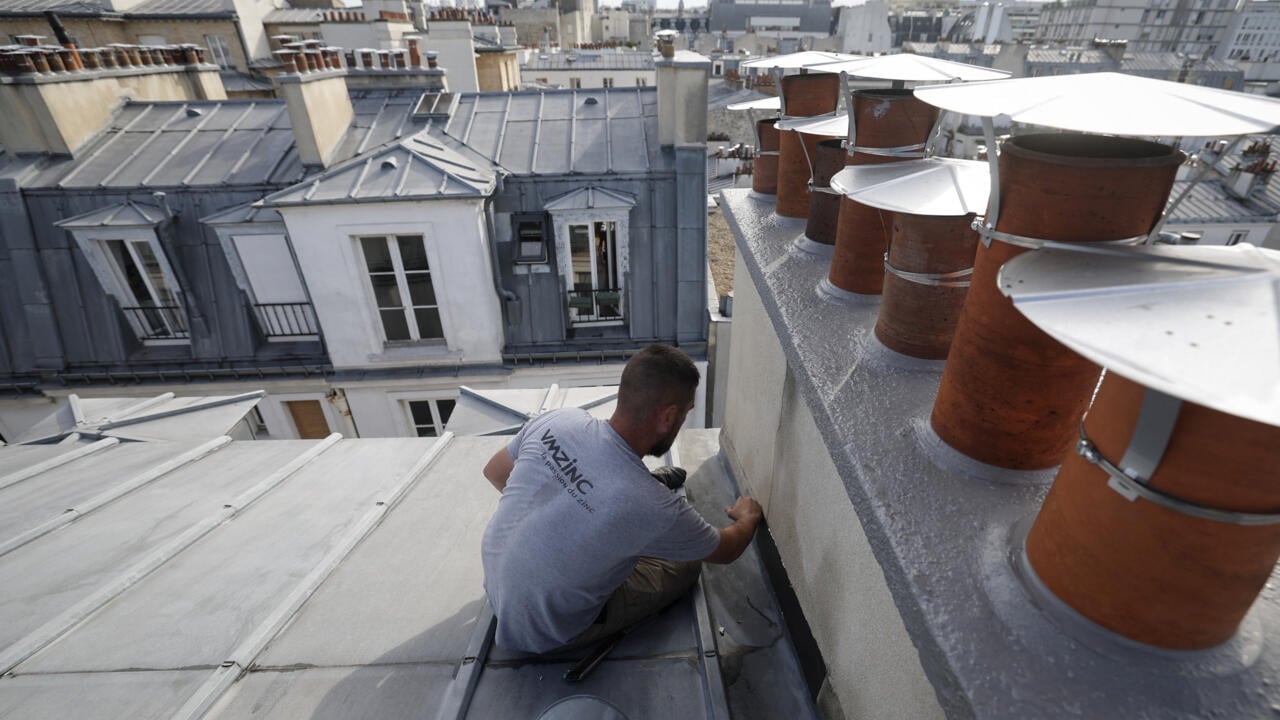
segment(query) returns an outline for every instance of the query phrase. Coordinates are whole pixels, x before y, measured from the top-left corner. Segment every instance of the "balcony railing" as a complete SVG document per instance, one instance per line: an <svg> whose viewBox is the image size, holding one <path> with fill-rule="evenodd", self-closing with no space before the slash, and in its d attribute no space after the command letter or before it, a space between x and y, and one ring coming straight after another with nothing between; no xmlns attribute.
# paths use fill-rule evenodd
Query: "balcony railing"
<svg viewBox="0 0 1280 720"><path fill-rule="evenodd" d="M619 321L623 320L622 293L620 289L599 289L595 290L568 291L567 299L571 322L575 323Z"/></svg>
<svg viewBox="0 0 1280 720"><path fill-rule="evenodd" d="M139 307L121 307L141 339L146 340L163 340L186 339L190 337L183 309L179 306L143 306Z"/></svg>
<svg viewBox="0 0 1280 720"><path fill-rule="evenodd" d="M270 337L289 337L312 336L319 334L318 326L312 306L308 303L261 303L253 305L255 312L266 335Z"/></svg>

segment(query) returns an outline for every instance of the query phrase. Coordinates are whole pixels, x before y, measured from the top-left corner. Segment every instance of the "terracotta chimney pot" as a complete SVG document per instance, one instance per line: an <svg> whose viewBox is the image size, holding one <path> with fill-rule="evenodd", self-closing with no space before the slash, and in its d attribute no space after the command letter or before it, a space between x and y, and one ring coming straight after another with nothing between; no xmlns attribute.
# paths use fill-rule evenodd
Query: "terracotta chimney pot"
<svg viewBox="0 0 1280 720"><path fill-rule="evenodd" d="M809 211L809 183L812 177L808 158L816 157L817 143L824 138L820 136L787 131L780 133L780 153L778 161L776 211L779 216L807 219ZM807 117L834 112L839 98L839 76L828 72L787 76L782 79L781 88L787 117Z"/></svg>
<svg viewBox="0 0 1280 720"><path fill-rule="evenodd" d="M814 186L810 196L810 208L804 236L815 243L834 247L841 196L830 190L830 179L845 166L848 155L841 139L829 139L818 142L813 160L814 170Z"/></svg>
<svg viewBox="0 0 1280 720"><path fill-rule="evenodd" d="M912 147L926 142L939 115L939 110L917 99L910 90L859 90L853 94L856 136L847 161L848 165L884 164L912 159L908 157L859 151L855 148L886 149ZM892 215L842 197L839 204L836 238L829 277L830 283L841 290L867 295L880 295L884 280L884 257L892 231Z"/></svg>
<svg viewBox="0 0 1280 720"><path fill-rule="evenodd" d="M438 66L438 51L428 51L426 54L428 68L432 69L436 69Z"/></svg>
<svg viewBox="0 0 1280 720"><path fill-rule="evenodd" d="M780 131L776 128L777 118L756 121L756 130L759 146L753 162L752 191L764 195L776 195L778 181L777 174L780 143Z"/></svg>
<svg viewBox="0 0 1280 720"><path fill-rule="evenodd" d="M58 52L54 50L46 50L41 52L52 72L65 72L67 68L64 63Z"/></svg>
<svg viewBox="0 0 1280 720"><path fill-rule="evenodd" d="M1280 524L1233 524L1181 513L1140 496L1130 501L1108 486L1109 474L1076 452L1068 453L1026 541L1027 557L1038 578L1059 598L1093 622L1131 639L1163 648L1191 650L1213 647L1230 639L1270 577L1280 556ZM1162 459L1149 479L1148 488L1201 507L1245 513L1272 514L1280 512L1280 484L1276 484L1276 468L1280 466L1280 428L1245 419L1183 401ZM1121 462L1133 434L1147 388L1109 371L1084 422L1084 430L1099 454L1114 464Z"/></svg>
<svg viewBox="0 0 1280 720"><path fill-rule="evenodd" d="M972 458L997 467L1019 470L1038 470L1056 466L1075 442L1080 421L1098 377L1099 368L1059 344L1024 318L995 285L999 267L1027 249L996 240L977 249L971 287L960 318L931 418L932 429L951 447ZM1024 135L1005 142L999 159L999 181L1000 211L995 230L1014 235L1065 242L1117 241L1146 234L1153 227L1165 205L1183 153L1158 143L1122 138L1072 134Z"/></svg>
<svg viewBox="0 0 1280 720"><path fill-rule="evenodd" d="M420 68L422 65L422 60L419 48L419 39L412 37L407 39L407 43L409 56L410 66L413 68Z"/></svg>
<svg viewBox="0 0 1280 720"><path fill-rule="evenodd" d="M973 215L947 217L894 213L892 217L892 237L887 255L881 307L874 332L879 342L896 352L913 357L940 360L946 358L968 290L969 276L962 273L972 268L979 237L972 227ZM960 274L953 278L928 277L949 274Z"/></svg>

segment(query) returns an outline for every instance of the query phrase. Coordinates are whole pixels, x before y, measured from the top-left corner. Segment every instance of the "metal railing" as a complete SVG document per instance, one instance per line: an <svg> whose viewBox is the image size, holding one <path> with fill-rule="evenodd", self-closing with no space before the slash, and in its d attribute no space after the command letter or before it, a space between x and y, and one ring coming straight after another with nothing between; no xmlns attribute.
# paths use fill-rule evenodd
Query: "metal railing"
<svg viewBox="0 0 1280 720"><path fill-rule="evenodd" d="M263 330L270 337L291 337L319 335L318 325L312 306L308 303L259 303L254 305L254 309Z"/></svg>
<svg viewBox="0 0 1280 720"><path fill-rule="evenodd" d="M158 306L121 307L136 333L144 340L171 339L186 339L190 337L183 309L179 306Z"/></svg>
<svg viewBox="0 0 1280 720"><path fill-rule="evenodd" d="M567 292L567 300L571 322L576 323L611 321L623 320L622 293L620 289L597 289L595 290L571 291Z"/></svg>

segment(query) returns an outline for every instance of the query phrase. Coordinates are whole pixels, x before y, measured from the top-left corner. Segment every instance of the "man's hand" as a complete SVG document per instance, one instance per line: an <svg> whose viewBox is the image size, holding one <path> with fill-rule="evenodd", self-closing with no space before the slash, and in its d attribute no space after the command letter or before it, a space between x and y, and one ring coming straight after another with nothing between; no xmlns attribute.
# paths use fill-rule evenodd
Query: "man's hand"
<svg viewBox="0 0 1280 720"><path fill-rule="evenodd" d="M726 515L735 521L750 521L753 527L759 522L763 515L762 507L757 501L748 496L740 496L733 506L725 508Z"/></svg>
<svg viewBox="0 0 1280 720"><path fill-rule="evenodd" d="M719 530L720 540L718 547L703 561L718 564L726 564L734 561L743 553L749 544L763 515L762 509L759 503L751 497L743 496L737 499L734 505L725 509L727 515L734 520L733 524Z"/></svg>

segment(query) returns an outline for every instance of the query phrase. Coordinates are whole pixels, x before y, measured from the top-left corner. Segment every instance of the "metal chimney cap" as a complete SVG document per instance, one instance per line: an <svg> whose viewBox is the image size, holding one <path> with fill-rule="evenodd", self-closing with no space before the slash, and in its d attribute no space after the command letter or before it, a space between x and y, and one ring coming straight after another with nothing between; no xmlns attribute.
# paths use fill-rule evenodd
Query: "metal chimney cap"
<svg viewBox="0 0 1280 720"><path fill-rule="evenodd" d="M1004 265L998 277L999 288L1030 321L1077 353L1133 381L1163 393L1245 419L1280 427L1280 253L1243 244L1234 246L1083 247L1079 249L1043 249L1022 254Z"/></svg>
<svg viewBox="0 0 1280 720"><path fill-rule="evenodd" d="M959 114L986 117L1007 116L1012 121L1086 133L1138 136L1183 136L1212 137L1253 133L1270 133L1280 126L1280 100L1249 94L1108 72L928 86L914 89L917 97L928 103Z"/></svg>
<svg viewBox="0 0 1280 720"><path fill-rule="evenodd" d="M771 69L775 68L790 69L798 69L805 68L817 71L828 72L839 72L839 70L826 70L821 66L835 63L859 59L858 56L839 53L818 51L804 51L785 55L770 56L741 62L740 67L760 69Z"/></svg>
<svg viewBox="0 0 1280 720"><path fill-rule="evenodd" d="M990 187L990 172L987 162L945 158L929 158L876 165L848 166L836 173L830 181L831 188L864 205L890 211L930 216L961 216L985 212L988 203Z"/></svg>
<svg viewBox="0 0 1280 720"><path fill-rule="evenodd" d="M772 96L755 100L740 102L727 105L726 109L731 111L752 110L781 110L781 99L776 96Z"/></svg>
<svg viewBox="0 0 1280 720"><path fill-rule="evenodd" d="M1008 78L1011 72L908 53L859 58L826 66L822 65L810 67L811 70L830 72L844 72L853 77L895 81L914 82L992 81Z"/></svg>

